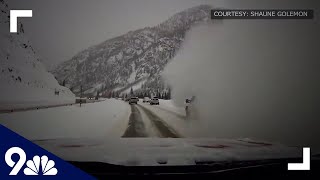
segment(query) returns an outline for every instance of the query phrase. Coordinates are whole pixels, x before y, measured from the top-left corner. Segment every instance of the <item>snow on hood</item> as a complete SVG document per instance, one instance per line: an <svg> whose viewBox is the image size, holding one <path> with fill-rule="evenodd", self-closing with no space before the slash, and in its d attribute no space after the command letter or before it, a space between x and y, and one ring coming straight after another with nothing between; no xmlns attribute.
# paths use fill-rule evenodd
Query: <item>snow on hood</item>
<svg viewBox="0 0 320 180"><path fill-rule="evenodd" d="M69 161L92 162L101 162L119 165L141 166L178 165L194 165L203 162L228 162L239 161L262 160L293 158L301 157L301 148L284 146L280 144L275 144L247 139L239 139L233 140L209 138L187 139L183 138L179 139L171 138L121 138L117 139L102 139L98 140L86 139L67 139L45 140L38 140L34 142L65 160Z"/></svg>

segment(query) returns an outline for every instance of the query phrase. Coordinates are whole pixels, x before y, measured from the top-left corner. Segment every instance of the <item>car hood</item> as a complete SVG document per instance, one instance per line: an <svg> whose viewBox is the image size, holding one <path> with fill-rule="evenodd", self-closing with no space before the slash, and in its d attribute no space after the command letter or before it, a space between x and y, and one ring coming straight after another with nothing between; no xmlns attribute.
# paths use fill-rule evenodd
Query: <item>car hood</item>
<svg viewBox="0 0 320 180"><path fill-rule="evenodd" d="M82 139L57 139L35 140L33 142L56 155L67 161L92 162L100 162L119 165L140 166L151 166L172 165L194 165L203 162L226 162L259 160L280 159L297 158L302 156L302 148L285 146L285 145L248 139L227 139L205 138L198 138L194 139L190 138L135 138L101 139Z"/></svg>

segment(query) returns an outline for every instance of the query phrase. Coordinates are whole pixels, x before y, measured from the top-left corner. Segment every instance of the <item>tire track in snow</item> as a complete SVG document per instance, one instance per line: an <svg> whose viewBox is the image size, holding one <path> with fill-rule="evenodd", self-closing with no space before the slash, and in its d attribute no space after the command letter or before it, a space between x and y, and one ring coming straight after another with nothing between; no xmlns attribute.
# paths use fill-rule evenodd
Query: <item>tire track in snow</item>
<svg viewBox="0 0 320 180"><path fill-rule="evenodd" d="M134 105L130 105L131 107L131 114L130 114L128 126L126 130L122 136L123 137L147 137L146 129L143 121L142 120L141 114L137 107Z"/></svg>
<svg viewBox="0 0 320 180"><path fill-rule="evenodd" d="M157 129L161 135L161 137L170 138L178 138L182 137L178 132L171 127L164 121L158 116L150 110L141 105L138 105L145 113L149 119L154 125Z"/></svg>
<svg viewBox="0 0 320 180"><path fill-rule="evenodd" d="M157 108L167 112L181 119L186 120L187 117L184 115L182 115L173 111L169 110L159 106L155 106L155 108Z"/></svg>
<svg viewBox="0 0 320 180"><path fill-rule="evenodd" d="M138 106L136 106L140 112L142 119L142 120L144 123L145 124L146 132L148 135L148 137L154 137L156 138L161 137L161 134L149 118L145 112L146 111L144 111Z"/></svg>

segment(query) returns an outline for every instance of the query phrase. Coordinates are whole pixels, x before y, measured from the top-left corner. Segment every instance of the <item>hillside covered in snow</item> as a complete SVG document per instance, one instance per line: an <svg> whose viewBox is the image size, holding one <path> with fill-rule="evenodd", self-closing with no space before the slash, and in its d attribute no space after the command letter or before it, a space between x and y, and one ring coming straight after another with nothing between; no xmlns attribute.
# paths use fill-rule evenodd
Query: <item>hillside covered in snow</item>
<svg viewBox="0 0 320 180"><path fill-rule="evenodd" d="M9 5L4 1L0 1L0 40L1 44L0 51L0 109L17 108L44 105L49 105L74 102L74 95L68 88L60 86L52 74L48 73L32 46L29 40L25 37L23 25L20 21L18 27L18 33L14 34L9 32Z"/></svg>
<svg viewBox="0 0 320 180"><path fill-rule="evenodd" d="M184 40L186 32L194 25L210 21L210 12L211 6L207 5L201 5L186 10L176 14L167 20L154 27L148 27L129 32L121 36L110 39L100 44L88 48L77 54L71 59L60 64L53 72L60 84L64 83L76 93L80 92L80 86L82 86L84 94L91 94L95 95L97 91L104 93L112 91L121 92L128 92L129 87L134 87L134 92L138 89L142 89L150 93L163 92L169 90L166 84L161 77L161 73L166 65L175 55L181 46Z"/></svg>

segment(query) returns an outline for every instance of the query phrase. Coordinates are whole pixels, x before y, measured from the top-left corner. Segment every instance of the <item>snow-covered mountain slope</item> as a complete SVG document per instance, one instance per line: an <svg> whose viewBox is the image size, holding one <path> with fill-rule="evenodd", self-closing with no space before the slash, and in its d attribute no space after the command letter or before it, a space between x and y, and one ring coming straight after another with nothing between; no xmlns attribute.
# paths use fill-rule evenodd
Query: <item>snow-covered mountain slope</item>
<svg viewBox="0 0 320 180"><path fill-rule="evenodd" d="M185 36L186 31L192 26L199 23L208 22L210 19L210 12L211 6L205 5L201 5L186 10L176 14L164 22L154 27L148 27L134 31L131 31L126 34L106 41L100 44L91 47L77 54L71 59L59 65L53 72L60 83L65 82L75 93L79 93L81 84L85 94L96 93L96 91L102 92L115 91L124 91L133 86L154 92L163 91L167 88L161 77L161 73L164 67L175 55L181 46ZM137 87L140 82L141 86Z"/></svg>
<svg viewBox="0 0 320 180"><path fill-rule="evenodd" d="M74 94L67 88L60 86L52 74L48 73L28 40L25 38L23 24L21 23L18 24L18 34L9 33L9 7L5 1L0 1L0 42L1 46L0 49L0 109L17 108L28 106L53 104L74 102Z"/></svg>

